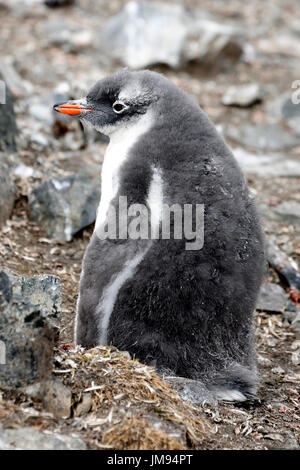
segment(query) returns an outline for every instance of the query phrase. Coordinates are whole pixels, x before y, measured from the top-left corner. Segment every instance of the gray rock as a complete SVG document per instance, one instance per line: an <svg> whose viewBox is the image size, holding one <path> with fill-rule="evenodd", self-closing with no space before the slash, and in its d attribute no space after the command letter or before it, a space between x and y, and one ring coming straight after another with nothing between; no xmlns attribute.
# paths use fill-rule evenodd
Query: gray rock
<svg viewBox="0 0 300 470"><path fill-rule="evenodd" d="M181 55L184 45L185 38L187 33L184 16L184 8L180 5L176 5L157 3L131 1L124 6L120 13L110 19L104 27L101 33L103 50L106 50L113 59L117 59L125 65L131 68L143 68L151 64L160 63L167 64L172 67L177 68L181 65Z"/></svg>
<svg viewBox="0 0 300 470"><path fill-rule="evenodd" d="M264 367L268 367L272 364L271 360L261 355L257 354L257 361L260 366Z"/></svg>
<svg viewBox="0 0 300 470"><path fill-rule="evenodd" d="M164 380L170 384L173 389L175 389L179 396L184 400L199 404L205 403L217 404L217 400L213 393L208 390L200 381L189 379L181 377L164 377Z"/></svg>
<svg viewBox="0 0 300 470"><path fill-rule="evenodd" d="M239 164L246 174L256 174L266 178L272 176L299 177L300 175L300 160L288 158L284 155L258 155L248 152L240 147L233 150L235 157Z"/></svg>
<svg viewBox="0 0 300 470"><path fill-rule="evenodd" d="M47 380L42 382L40 390L40 397L42 400L43 406L46 411L50 412L57 418L61 418L65 419L70 417L71 409L71 400L72 394L70 389L64 385L61 381L57 380Z"/></svg>
<svg viewBox="0 0 300 470"><path fill-rule="evenodd" d="M182 65L186 62L191 61L195 61L202 64L213 65L219 64L228 61L232 63L241 58L244 51L244 36L242 30L228 25L221 24L209 18L204 18L198 14L197 10L192 12L191 16L187 16L186 25L187 33L182 54Z"/></svg>
<svg viewBox="0 0 300 470"><path fill-rule="evenodd" d="M300 140L295 138L290 132L284 129L278 124L261 123L256 125L248 124L238 127L226 129L226 135L231 139L238 142L243 145L260 150L266 150L277 151L294 147L300 144Z"/></svg>
<svg viewBox="0 0 300 470"><path fill-rule="evenodd" d="M263 91L260 85L256 83L249 84L237 86L232 86L228 88L222 99L222 103L228 106L232 106L247 107L252 105L262 100L263 95Z"/></svg>
<svg viewBox="0 0 300 470"><path fill-rule="evenodd" d="M52 327L58 329L60 324L62 296L62 289L59 277L52 275L41 275L28 278L19 277L19 284L21 288L21 293L24 297L28 297L33 304L38 306L42 314L46 316Z"/></svg>
<svg viewBox="0 0 300 470"><path fill-rule="evenodd" d="M42 289L47 285L46 276L41 279L35 278L33 280L14 277L0 270L0 340L5 350L5 356L0 367L0 387L9 390L30 385L37 381L49 379L52 374L53 352L57 331L53 324L53 315L58 316L57 308L59 301L57 297L57 292L46 294ZM49 276L49 285L53 287L53 276ZM34 285L38 285L36 293L34 289ZM36 295L38 302L33 304ZM54 297L52 306L50 299ZM41 298L39 298L38 292L41 292ZM49 306L49 311L44 307ZM56 285L54 290L58 290Z"/></svg>
<svg viewBox="0 0 300 470"><path fill-rule="evenodd" d="M16 189L11 177L9 167L4 163L0 162L0 227L5 224L6 221L10 216L12 212L16 196ZM1 115L0 118L1 121Z"/></svg>
<svg viewBox="0 0 300 470"><path fill-rule="evenodd" d="M31 218L38 223L46 230L48 237L61 241L70 241L77 232L95 221L96 215L96 210L100 199L99 186L91 178L84 176L76 176L72 175L70 176L50 179L32 191L29 197L29 205L31 213Z"/></svg>
<svg viewBox="0 0 300 470"><path fill-rule="evenodd" d="M15 118L13 102L13 98L0 72L0 138L0 150L6 151L7 150L16 150L16 138L18 133Z"/></svg>
<svg viewBox="0 0 300 470"><path fill-rule="evenodd" d="M289 200L291 201L285 201L278 205L273 208L273 211L279 216L280 220L283 220L291 223L295 225L299 225L300 223L300 203L293 200Z"/></svg>
<svg viewBox="0 0 300 470"><path fill-rule="evenodd" d="M93 400L90 394L88 393L84 393L81 400L77 405L74 411L74 415L77 417L83 416L91 410L93 402Z"/></svg>
<svg viewBox="0 0 300 470"><path fill-rule="evenodd" d="M287 304L289 296L280 285L273 283L264 283L261 288L259 296L257 303L256 308L268 312L283 312Z"/></svg>
<svg viewBox="0 0 300 470"><path fill-rule="evenodd" d="M86 445L82 439L60 434L53 434L49 432L44 432L40 431L34 427L26 427L24 428L0 430L0 450L7 450L19 449L26 450L86 450Z"/></svg>
<svg viewBox="0 0 300 470"><path fill-rule="evenodd" d="M12 61L10 57L5 57L1 59L0 68L0 74L7 85L10 91L14 97L22 98L32 93L33 92L33 88L32 84L25 80L21 78L17 71L15 69L13 65Z"/></svg>
<svg viewBox="0 0 300 470"><path fill-rule="evenodd" d="M32 177L36 178L40 178L42 177L42 173L32 167L22 164L18 164L13 170L13 174L16 176L26 179Z"/></svg>
<svg viewBox="0 0 300 470"><path fill-rule="evenodd" d="M110 19L101 31L101 39L102 51L111 58L120 62L133 69L143 68L151 64L164 63L174 68L178 68L190 60L199 60L203 62L213 62L222 55L232 55L233 50L240 57L242 50L237 32L234 28L224 26L206 18L197 18L197 14L188 15L182 5L143 1L141 2L131 1L125 5L121 11Z"/></svg>
<svg viewBox="0 0 300 470"><path fill-rule="evenodd" d="M265 243L265 247L266 257L269 263L277 272L282 280L289 286L300 290L300 275L298 271L298 267L295 261L291 258L286 255L280 249L276 244L272 238L266 238Z"/></svg>
<svg viewBox="0 0 300 470"><path fill-rule="evenodd" d="M293 364L297 366L298 365L300 365L300 350L296 350L298 351L294 351L291 356L291 360Z"/></svg>

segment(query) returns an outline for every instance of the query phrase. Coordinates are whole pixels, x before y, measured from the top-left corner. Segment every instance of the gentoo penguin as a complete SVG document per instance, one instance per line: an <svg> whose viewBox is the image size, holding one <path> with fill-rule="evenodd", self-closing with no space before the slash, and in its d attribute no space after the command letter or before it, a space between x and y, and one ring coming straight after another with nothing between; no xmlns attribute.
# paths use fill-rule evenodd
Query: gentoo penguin
<svg viewBox="0 0 300 470"><path fill-rule="evenodd" d="M95 84L85 98L55 105L56 111L76 116L110 138L103 164L101 198L94 231L84 256L76 318L75 344L88 348L98 345L113 345L122 350L126 350L142 362L153 365L160 371L198 380L218 399L242 401L254 397L257 389L257 376L254 345L253 314L263 274L263 238L253 201L249 195L245 179L229 148L202 109L179 88L161 74L146 70L134 72L125 70L113 74ZM188 236L177 237L172 231L178 222L171 213L170 238L158 236L167 213L165 208L193 206L203 207L203 241L196 246L187 246ZM124 212L120 207L120 200L126 200L128 209L128 227L134 220L132 207L145 208L150 213L149 236L130 236L119 229ZM112 214L118 219L117 236L104 237Z"/></svg>

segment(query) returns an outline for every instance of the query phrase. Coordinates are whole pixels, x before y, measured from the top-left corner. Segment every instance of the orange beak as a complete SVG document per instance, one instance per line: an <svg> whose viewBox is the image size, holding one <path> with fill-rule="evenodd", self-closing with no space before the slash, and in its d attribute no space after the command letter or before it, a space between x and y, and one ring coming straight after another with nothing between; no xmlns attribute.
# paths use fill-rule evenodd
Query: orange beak
<svg viewBox="0 0 300 470"><path fill-rule="evenodd" d="M71 101L59 104L54 105L53 108L56 111L63 114L73 115L79 115L83 112L93 111L91 110L93 109L82 106L79 102L81 100L78 100L78 102L74 101L73 102Z"/></svg>

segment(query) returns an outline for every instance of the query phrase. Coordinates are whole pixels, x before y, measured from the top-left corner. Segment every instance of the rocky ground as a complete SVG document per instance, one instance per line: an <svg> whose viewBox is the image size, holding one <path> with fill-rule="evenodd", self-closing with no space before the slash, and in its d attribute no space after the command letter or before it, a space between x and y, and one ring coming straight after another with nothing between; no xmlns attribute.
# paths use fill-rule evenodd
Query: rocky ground
<svg viewBox="0 0 300 470"><path fill-rule="evenodd" d="M299 449L300 437L299 406L300 362L299 275L300 243L300 106L290 101L300 79L300 25L297 15L299 8L297 0L249 1L245 4L238 0L185 1L186 15L184 23L182 10L164 10L169 25L174 25L172 51L166 50L158 28L144 40L115 35L116 43L112 43L110 17L122 11L125 1L78 1L67 7L50 8L41 1L0 0L1 27L0 36L0 76L8 85L11 93L1 105L0 128L0 270L17 279L18 287L11 289L5 273L0 275L2 319L19 307L29 332L46 337L44 350L50 353L48 365L39 360L39 350L28 346L25 329L24 343L29 352L36 356L37 369L33 371L29 362L24 361L23 383L3 388L0 401L0 447L104 449ZM86 352L72 350L74 316L82 257L90 236L99 196L99 178L106 142L105 138L82 130L76 120L55 117L51 108L55 102L81 97L96 80L125 65L132 66L137 57L151 61L143 65L162 72L194 97L215 123L232 148L247 177L251 192L255 198L266 236L266 277L256 314L256 335L261 384L257 401L240 405L227 403L201 405L182 399L171 386L153 371L112 348L101 348ZM25 280L40 275L58 276L62 287L62 305L44 289L44 308L48 313L47 320L35 316L37 300L36 282ZM136 19L127 20L128 9L114 21L120 33ZM39 387L27 387L42 369L43 380ZM53 355L53 345L57 338L56 323L60 314L59 339ZM150 41L157 36L163 50L155 57L158 47ZM143 48L148 47L143 54L137 55L134 40ZM156 11L149 9L145 15L154 22ZM185 38L184 47L177 40L181 35ZM30 303L24 304L24 296L30 297ZM132 16L140 12L131 8ZM172 6L176 2L162 2ZM56 282L46 276L47 282Z"/></svg>

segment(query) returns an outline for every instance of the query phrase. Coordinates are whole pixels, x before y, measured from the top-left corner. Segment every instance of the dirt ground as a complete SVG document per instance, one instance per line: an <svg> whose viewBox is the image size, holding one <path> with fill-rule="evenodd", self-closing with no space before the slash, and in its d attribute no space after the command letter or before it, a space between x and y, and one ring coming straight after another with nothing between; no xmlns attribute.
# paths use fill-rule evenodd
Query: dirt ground
<svg viewBox="0 0 300 470"><path fill-rule="evenodd" d="M114 448L119 449L258 449L300 449L300 369L293 355L299 347L299 338L281 314L256 312L256 336L258 360L261 382L257 401L245 404L191 405L178 400L170 388L149 368L143 368L141 380L135 370L142 366L113 350L104 347L99 353L101 357L112 357L111 368L112 382L106 380L109 369L101 368L96 375L90 368L92 354L85 358L71 351L58 349L57 354L63 361L54 368L59 369L69 359L88 368L87 379L112 387L107 397L103 392L92 391L92 409L82 418L76 416L76 407L81 399L79 388L88 386L77 370L72 380L60 376L65 384L72 387L73 405L71 417L61 420L43 412L39 403L23 395L15 396L3 393L0 402L0 423L3 428L33 425L40 429L79 436L84 439L90 449ZM18 197L11 218L0 232L0 267L18 275L29 276L48 273L57 275L62 279L63 297L60 345L72 343L75 310L82 257L92 232L92 225L83 230L69 243L60 243L50 239L38 226L29 219L27 197L31 188L50 174L64 174L68 172L68 163L74 152L49 149L43 153L45 164L39 162L40 151L31 147L18 152L23 163L42 172L41 178L14 178L18 188ZM38 8L18 14L5 9L1 12L0 55L14 55L20 75L32 83L36 96L47 96L61 80L84 81L88 70L95 77L99 67L101 74L113 71L103 65L96 51L75 54L44 43L40 27L40 21L56 22L58 17L94 29L98 27L97 18L100 22L119 9L124 2L91 1L81 2L75 10L47 11L47 16ZM234 70L208 71L194 64L175 72L165 67L151 67L163 72L197 99L200 104L214 122L225 127L268 121L267 104L289 89L293 81L300 78L300 69L293 57L272 57L265 60L234 64ZM296 0L268 2L249 2L240 9L241 2L229 1L224 8L222 1L201 1L201 7L208 10L218 18L238 21L253 30L250 42L255 46L258 40L255 32L262 24L268 35L276 34L276 27L288 27L298 7ZM300 178L264 178L251 175L248 179L249 186L258 201L270 205L289 200L299 201ZM263 102L247 109L222 107L221 97L229 85L256 81L264 85L267 91ZM274 234L279 246L299 262L299 225L261 219L267 237ZM98 142L99 155L95 155L88 149L77 151L76 156L100 167L105 147L104 143ZM26 129L26 112L18 99L15 106L20 129ZM300 159L300 143L285 154ZM199 6L199 1L185 2L188 7ZM124 392L125 375L132 377Z"/></svg>

